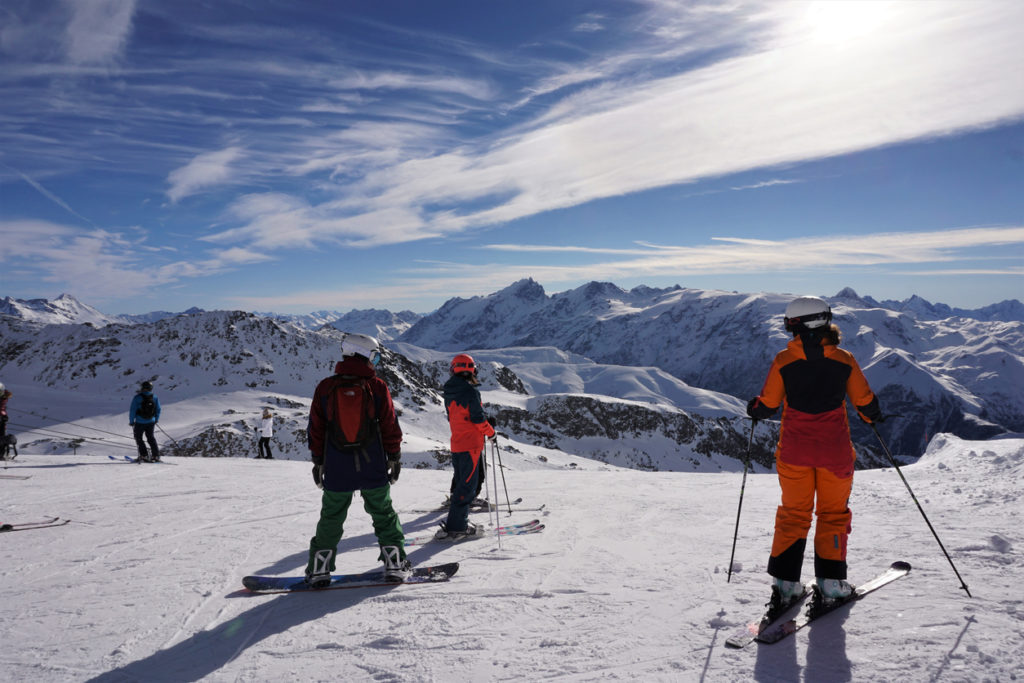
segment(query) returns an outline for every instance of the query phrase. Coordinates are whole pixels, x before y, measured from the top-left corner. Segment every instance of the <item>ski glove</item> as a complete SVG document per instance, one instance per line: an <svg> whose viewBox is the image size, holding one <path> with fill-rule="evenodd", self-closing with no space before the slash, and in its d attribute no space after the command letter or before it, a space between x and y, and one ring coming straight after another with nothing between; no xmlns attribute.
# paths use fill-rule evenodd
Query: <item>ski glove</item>
<svg viewBox="0 0 1024 683"><path fill-rule="evenodd" d="M871 424L884 421L878 400L876 395L867 405L857 407L859 415L864 422Z"/></svg>
<svg viewBox="0 0 1024 683"><path fill-rule="evenodd" d="M761 402L759 395L750 400L747 405L747 415L756 420L764 420L773 416L778 408L771 408Z"/></svg>
<svg viewBox="0 0 1024 683"><path fill-rule="evenodd" d="M396 483L399 478L401 468L401 464L400 460L401 456L401 452L396 452L387 454L387 468L389 483L392 484Z"/></svg>
<svg viewBox="0 0 1024 683"><path fill-rule="evenodd" d="M487 417L486 420L490 425L492 428L496 428L497 424L495 418L491 417Z"/></svg>
<svg viewBox="0 0 1024 683"><path fill-rule="evenodd" d="M322 478L323 462L323 457L312 456L312 460L313 462L312 475L314 482L319 488L323 488Z"/></svg>

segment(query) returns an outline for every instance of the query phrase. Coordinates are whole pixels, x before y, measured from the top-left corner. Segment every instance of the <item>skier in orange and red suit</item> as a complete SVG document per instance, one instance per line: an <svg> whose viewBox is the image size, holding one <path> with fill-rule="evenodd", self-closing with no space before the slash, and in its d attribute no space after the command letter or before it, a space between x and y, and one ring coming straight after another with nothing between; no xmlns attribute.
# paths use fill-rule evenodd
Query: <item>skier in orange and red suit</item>
<svg viewBox="0 0 1024 683"><path fill-rule="evenodd" d="M814 538L816 590L818 600L837 600L847 597L854 589L847 581L847 540L853 516L848 506L856 455L851 442L845 396L849 397L864 422L872 423L882 418L879 404L853 355L839 347L840 331L833 323L830 306L819 297L798 297L786 307L785 328L795 336L774 359L761 393L748 403L747 412L754 419L768 419L782 406L781 428L775 456L781 491L781 504L777 510L773 543L767 571L774 578L769 611L791 602L803 592L800 580L802 563L813 511L817 517Z"/></svg>

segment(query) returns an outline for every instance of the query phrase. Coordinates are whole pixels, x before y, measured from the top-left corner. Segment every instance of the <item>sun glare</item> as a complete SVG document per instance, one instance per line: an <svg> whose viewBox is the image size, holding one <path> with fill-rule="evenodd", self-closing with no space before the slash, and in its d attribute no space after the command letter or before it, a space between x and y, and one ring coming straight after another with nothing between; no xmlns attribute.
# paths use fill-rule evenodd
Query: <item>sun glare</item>
<svg viewBox="0 0 1024 683"><path fill-rule="evenodd" d="M862 40L879 30L881 26L891 15L894 8L892 3L881 0L819 0L808 4L801 18L802 27L807 31L808 37L817 42L832 44L838 44Z"/></svg>

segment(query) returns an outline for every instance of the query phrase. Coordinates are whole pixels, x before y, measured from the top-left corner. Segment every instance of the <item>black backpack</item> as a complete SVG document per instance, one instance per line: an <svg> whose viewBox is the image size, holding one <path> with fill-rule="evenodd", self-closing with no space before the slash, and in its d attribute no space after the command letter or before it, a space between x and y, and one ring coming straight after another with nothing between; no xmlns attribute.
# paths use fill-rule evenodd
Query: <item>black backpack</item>
<svg viewBox="0 0 1024 683"><path fill-rule="evenodd" d="M151 419L156 416L156 403L154 397L150 394L142 394L142 399L136 413L138 418Z"/></svg>

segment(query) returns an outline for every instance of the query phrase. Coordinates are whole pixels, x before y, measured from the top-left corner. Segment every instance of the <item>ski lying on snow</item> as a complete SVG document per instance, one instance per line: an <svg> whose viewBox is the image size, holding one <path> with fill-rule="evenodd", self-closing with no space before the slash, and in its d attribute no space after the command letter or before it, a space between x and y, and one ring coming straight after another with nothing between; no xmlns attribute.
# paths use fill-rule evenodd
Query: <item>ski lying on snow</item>
<svg viewBox="0 0 1024 683"><path fill-rule="evenodd" d="M31 522L7 524L0 524L0 532L19 531L52 527L57 526L62 526L67 524L72 520L68 519L61 519L58 517L53 517L48 519Z"/></svg>
<svg viewBox="0 0 1024 683"><path fill-rule="evenodd" d="M154 463L151 461L145 461L125 455L124 460L131 463L142 464L157 464L176 465L176 463L167 462L163 459L158 460ZM113 455L108 455L109 458L113 460L120 460Z"/></svg>
<svg viewBox="0 0 1024 683"><path fill-rule="evenodd" d="M802 592L791 600L787 606L779 611L774 619L770 619L767 610L760 620L751 622L728 637L725 642L727 647L736 648L743 648L755 640L759 634L765 631L780 621L786 620L811 592L811 584L804 584Z"/></svg>
<svg viewBox="0 0 1024 683"><path fill-rule="evenodd" d="M32 477L29 475L18 475L0 474L0 479L9 479L26 480Z"/></svg>
<svg viewBox="0 0 1024 683"><path fill-rule="evenodd" d="M546 504L542 504L538 507L517 507L517 501L512 501L511 512L540 512L546 510ZM444 513L448 513L448 507L443 508L427 509L411 509L403 512L403 514L417 514ZM480 507L471 507L469 512L474 514L481 513L485 513L489 514L495 511L494 508ZM508 507L504 504L500 504L497 508L498 513L508 513Z"/></svg>
<svg viewBox="0 0 1024 683"><path fill-rule="evenodd" d="M495 510L495 505L484 499L475 499L470 505L470 512L486 512ZM447 512L451 505L447 501L435 509L415 509L408 511L411 513L420 513ZM522 503L523 499L521 497L509 502L510 505L516 505ZM506 503L498 503L496 508L500 509Z"/></svg>
<svg viewBox="0 0 1024 683"><path fill-rule="evenodd" d="M491 528L479 528L476 535L460 538L457 542L445 539L435 539L435 534L425 534L405 538L405 546L422 545L436 540L440 542L459 543L470 540L498 535L506 536L538 533L544 529L545 525L541 523L538 518L525 523L497 527L497 529Z"/></svg>
<svg viewBox="0 0 1024 683"><path fill-rule="evenodd" d="M430 567L417 567L403 582L389 581L385 579L383 569L361 574L351 574L333 575L330 585L322 588L312 588L305 581L304 577L281 577L247 576L242 579L243 586L251 592L262 593L315 592L326 590L351 589L369 587L392 587L405 584L416 585L446 582L458 571L459 563L449 563Z"/></svg>
<svg viewBox="0 0 1024 683"><path fill-rule="evenodd" d="M759 642L769 644L777 642L798 631L818 619L845 605L859 600L879 588L908 574L911 569L911 565L903 561L896 561L885 571L856 588L849 598L837 602L825 610L811 610L814 605L813 601L809 604L807 609L795 618L784 622L777 622L767 629L760 632L755 639Z"/></svg>

